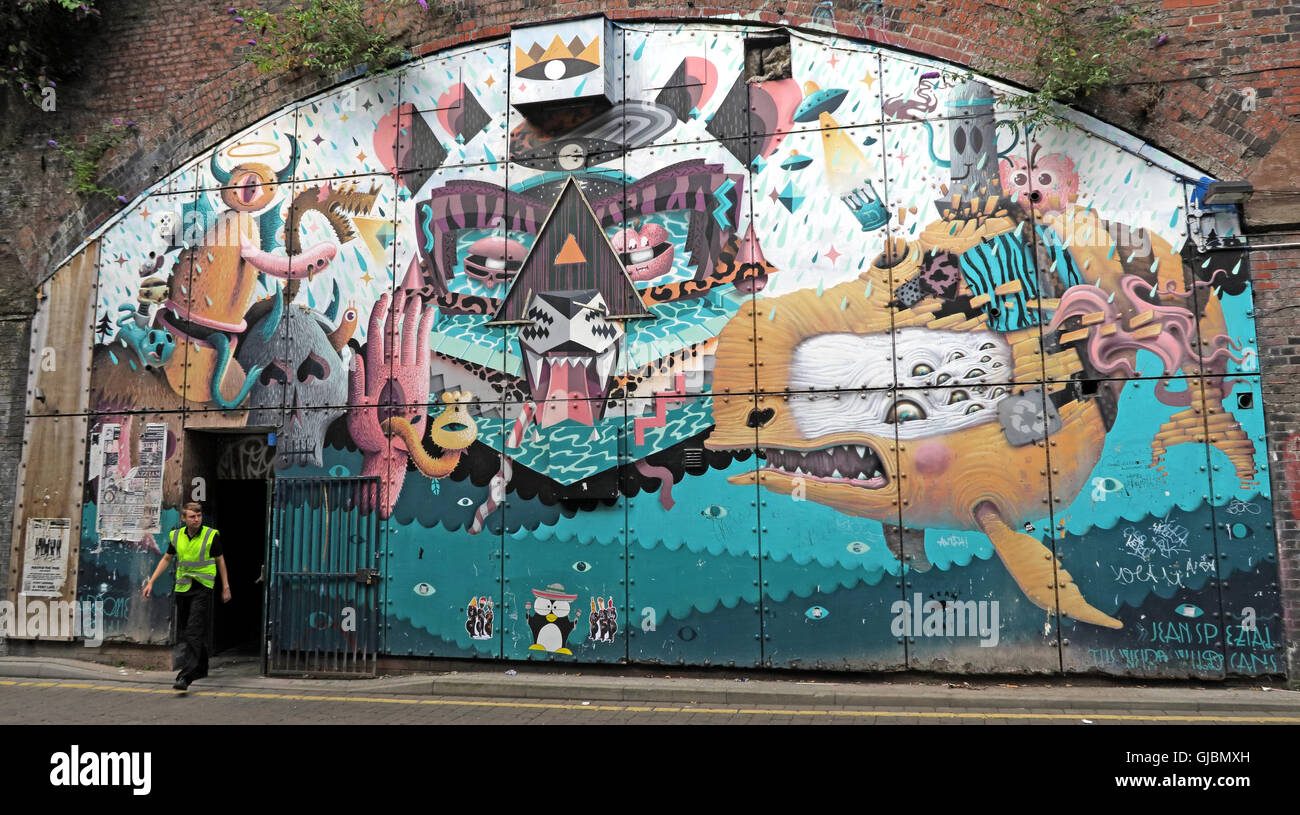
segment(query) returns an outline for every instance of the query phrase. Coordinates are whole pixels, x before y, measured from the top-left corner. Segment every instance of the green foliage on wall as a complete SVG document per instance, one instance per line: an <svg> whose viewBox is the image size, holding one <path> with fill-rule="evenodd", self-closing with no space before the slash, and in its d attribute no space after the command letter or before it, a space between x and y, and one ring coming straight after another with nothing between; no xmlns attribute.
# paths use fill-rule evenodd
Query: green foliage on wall
<svg viewBox="0 0 1300 815"><path fill-rule="evenodd" d="M256 47L249 59L264 73L305 69L327 76L333 76L363 63L373 70L384 70L405 58L408 52L397 41L400 32L393 31L392 22L400 8L412 5L411 1L383 0L377 3L360 0L295 0L288 8L278 14L259 9L240 12L240 17L252 35L247 43ZM419 6L427 11L427 0L417 0Z"/></svg>
<svg viewBox="0 0 1300 815"><path fill-rule="evenodd" d="M93 0L0 0L0 53L3 57L3 68L0 72L0 86L13 93L20 94L31 103L48 111L54 109L54 90L58 82L76 73L76 52L84 38L82 34L88 21L100 13L93 7Z"/></svg>
<svg viewBox="0 0 1300 815"><path fill-rule="evenodd" d="M126 138L134 127L136 123L115 119L84 140L75 144L62 144L52 139L48 143L67 157L71 173L68 179L68 191L84 195L102 195L113 197L117 194L114 189L100 185L100 162L106 153Z"/></svg>
<svg viewBox="0 0 1300 815"><path fill-rule="evenodd" d="M1005 74L1026 80L1036 89L1027 96L1004 101L1024 111L1016 118L1022 125L1035 126L1060 122L1052 113L1056 105L1078 105L1095 92L1124 80L1142 63L1150 58L1151 45L1159 30L1147 22L1150 9L1143 3L1122 5L1098 0L1056 0L1052 2L1037 2L1007 9L1009 46L993 59L993 66Z"/></svg>

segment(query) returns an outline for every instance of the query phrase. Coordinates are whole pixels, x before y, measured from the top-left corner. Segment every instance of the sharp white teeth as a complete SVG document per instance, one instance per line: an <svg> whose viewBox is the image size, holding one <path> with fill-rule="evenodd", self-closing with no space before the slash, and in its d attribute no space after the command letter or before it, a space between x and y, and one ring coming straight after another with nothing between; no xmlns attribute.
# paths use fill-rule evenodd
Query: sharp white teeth
<svg viewBox="0 0 1300 815"><path fill-rule="evenodd" d="M838 469L837 468L833 470L832 475L831 477L837 479L842 477Z"/></svg>
<svg viewBox="0 0 1300 815"><path fill-rule="evenodd" d="M531 384L533 388L540 388L540 379L542 375L542 359L540 355L529 350L526 350L529 363L528 367L531 373Z"/></svg>
<svg viewBox="0 0 1300 815"><path fill-rule="evenodd" d="M856 479L861 480L867 480L867 477L865 473L860 471L856 476Z"/></svg>
<svg viewBox="0 0 1300 815"><path fill-rule="evenodd" d="M617 344L614 344L596 357L595 364L596 372L602 387L611 374L617 353Z"/></svg>
<svg viewBox="0 0 1300 815"><path fill-rule="evenodd" d="M883 476L882 472L878 469L873 472L872 477L875 478L879 478Z"/></svg>
<svg viewBox="0 0 1300 815"><path fill-rule="evenodd" d="M866 458L866 447L862 445L857 445L853 447L859 457Z"/></svg>

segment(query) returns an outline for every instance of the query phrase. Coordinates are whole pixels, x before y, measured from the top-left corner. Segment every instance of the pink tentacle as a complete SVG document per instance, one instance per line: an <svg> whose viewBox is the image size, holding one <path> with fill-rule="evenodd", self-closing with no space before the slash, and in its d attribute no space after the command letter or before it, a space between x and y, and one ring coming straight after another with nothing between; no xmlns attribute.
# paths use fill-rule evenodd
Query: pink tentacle
<svg viewBox="0 0 1300 815"><path fill-rule="evenodd" d="M241 257L252 266L265 274L282 279L291 280L305 279L324 270L336 256L338 249L335 244L328 242L320 243L294 256L279 256L264 251L252 244L246 235L241 235Z"/></svg>
<svg viewBox="0 0 1300 815"><path fill-rule="evenodd" d="M658 479L660 483L659 492L660 502L665 510L671 510L675 503L671 493L674 482L672 473L667 467L654 465L650 465L644 458L635 462L636 470L648 478Z"/></svg>

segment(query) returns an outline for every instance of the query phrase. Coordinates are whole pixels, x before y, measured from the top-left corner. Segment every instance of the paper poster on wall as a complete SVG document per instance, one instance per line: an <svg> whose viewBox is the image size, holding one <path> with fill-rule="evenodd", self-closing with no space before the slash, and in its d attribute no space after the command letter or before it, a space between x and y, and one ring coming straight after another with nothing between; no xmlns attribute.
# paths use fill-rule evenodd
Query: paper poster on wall
<svg viewBox="0 0 1300 815"><path fill-rule="evenodd" d="M38 597L60 597L67 577L71 522L71 518L29 518L27 527L21 595Z"/></svg>
<svg viewBox="0 0 1300 815"><path fill-rule="evenodd" d="M97 444L99 451L99 483L97 507L97 532L102 539L115 540L138 539L142 536L159 532L163 481L163 464L166 451L167 425L163 423L148 423L140 437L137 464L132 466L128 429L123 423L103 424Z"/></svg>

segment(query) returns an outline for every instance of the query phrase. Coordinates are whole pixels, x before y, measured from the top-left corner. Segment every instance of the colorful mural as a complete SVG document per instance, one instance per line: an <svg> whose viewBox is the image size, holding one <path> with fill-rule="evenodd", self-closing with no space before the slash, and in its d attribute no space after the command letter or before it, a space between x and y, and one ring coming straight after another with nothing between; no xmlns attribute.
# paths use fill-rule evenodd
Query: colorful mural
<svg viewBox="0 0 1300 815"><path fill-rule="evenodd" d="M385 521L385 653L806 668L1112 673L1212 677L1280 673L1278 582L1248 264L1243 250L1200 253L1188 233L1198 172L1090 119L1027 132L1015 123L1015 91L935 61L829 37L790 33L789 76L754 76L745 55L755 37L771 48L772 29L670 24L612 25L596 19L520 29L504 39L434 55L388 76L363 79L282 111L188 162L94 237L99 256L90 428L123 422L133 451L146 424L166 423L170 439L162 487L165 518L184 499L180 439L190 427L275 428L277 476L377 476L381 488L365 508ZM97 473L87 474L82 594L151 569L156 542L93 540Z"/></svg>

